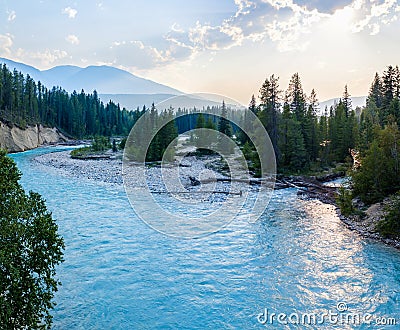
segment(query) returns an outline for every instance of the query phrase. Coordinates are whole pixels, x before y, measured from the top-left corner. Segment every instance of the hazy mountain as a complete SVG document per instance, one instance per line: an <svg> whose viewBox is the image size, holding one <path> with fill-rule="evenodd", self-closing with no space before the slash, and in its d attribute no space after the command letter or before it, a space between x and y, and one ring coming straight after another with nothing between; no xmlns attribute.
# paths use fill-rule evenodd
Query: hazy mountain
<svg viewBox="0 0 400 330"><path fill-rule="evenodd" d="M51 86L55 86L54 85L63 87L64 89L68 90L70 89L64 86L59 82L57 81L64 81L71 78L71 77L79 72L82 68L75 66L70 65L66 65L64 66L60 66L54 67L50 69L42 71L42 75L46 81L50 82ZM77 90L79 89L73 88L71 89L73 90ZM45 85L47 85L46 82Z"/></svg>
<svg viewBox="0 0 400 330"><path fill-rule="evenodd" d="M5 63L10 70L16 69L24 74L28 74L36 81L40 81L47 87L59 86L70 92L83 90L89 94L96 89L102 101L106 103L111 100L128 109L135 109L144 105L148 107L153 103L160 104L160 109L168 108L171 106L175 108L198 108L221 105L222 101L221 97L217 98L211 94L193 94L185 95L181 92L168 86L146 79L138 77L126 71L116 68L108 66L89 66L85 68L69 65L57 66L50 69L41 71L31 66L25 64L2 58L0 58L0 63ZM235 107L240 106L233 101L224 99L228 106ZM176 94L182 96L176 98Z"/></svg>
<svg viewBox="0 0 400 330"><path fill-rule="evenodd" d="M27 74L29 74L36 82L40 80L41 82L42 80L42 72L39 70L33 67L28 65L3 58L0 58L0 63L3 64L4 62L10 71L16 70L21 72L26 75Z"/></svg>
<svg viewBox="0 0 400 330"><path fill-rule="evenodd" d="M0 63L5 63L10 70L16 69L24 74L28 74L36 81L40 81L49 88L56 86L60 86L70 92L75 90L79 92L83 89L87 92L97 91L103 102L113 101L128 109L135 109L144 105L149 106L153 103L158 104L162 102L161 106L164 108L171 106L175 108L182 107L188 108L220 105L223 99L214 99L212 94L201 95L193 94L183 95L183 93L173 88L147 79L141 78L121 69L108 66L89 66L85 68L69 65L59 66L46 70L41 71L31 66L0 57ZM360 97L351 97L353 108L365 106L366 100L365 95ZM320 111L323 112L326 106L330 106L339 101L339 98L334 98L320 103ZM225 100L226 104L232 107L237 107L236 103L230 100ZM177 95L181 95L179 98L172 98Z"/></svg>
<svg viewBox="0 0 400 330"><path fill-rule="evenodd" d="M366 101L367 97L365 96L360 96L358 97L351 97L352 104L352 108L354 109L357 107L363 107L366 105ZM323 113L327 105L328 109L336 103L338 103L340 99L341 98L333 98L335 99L330 99L322 102L321 101L319 105L321 113Z"/></svg>
<svg viewBox="0 0 400 330"><path fill-rule="evenodd" d="M4 63L8 66L10 70L16 69L24 74L28 74L36 81L40 81L49 88L53 86L60 86L71 93L74 89L79 92L83 89L87 92L91 92L96 89L98 93L109 94L172 94L177 95L182 93L174 88L146 79L134 75L126 71L116 68L108 66L91 66L84 68L69 65L65 66L58 66L48 70L41 71L31 66L9 60L0 57L0 63Z"/></svg>
<svg viewBox="0 0 400 330"><path fill-rule="evenodd" d="M111 99L114 103L118 103L123 109L123 107L127 109L135 110L138 106L141 110L144 104L148 107L153 103L156 105L168 99L175 97L177 95L171 94L99 94L100 99L105 103L108 103Z"/></svg>
<svg viewBox="0 0 400 330"><path fill-rule="evenodd" d="M136 109L138 106L141 110L144 104L149 108L153 102L157 106L158 110L163 110L171 107L175 109L182 108L191 109L195 108L200 109L204 107L221 106L223 99L228 107L238 109L243 107L242 105L235 101L228 98L224 98L221 96L216 96L212 94L185 94L181 95L165 94L98 94L101 100L106 103L110 100L120 104L121 107L125 107L127 109Z"/></svg>

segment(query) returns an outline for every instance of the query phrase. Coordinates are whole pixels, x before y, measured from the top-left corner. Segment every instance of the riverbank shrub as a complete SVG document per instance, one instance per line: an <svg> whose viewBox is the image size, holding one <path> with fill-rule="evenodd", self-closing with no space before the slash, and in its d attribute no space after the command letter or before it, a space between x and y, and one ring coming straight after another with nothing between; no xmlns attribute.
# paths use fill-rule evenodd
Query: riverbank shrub
<svg viewBox="0 0 400 330"><path fill-rule="evenodd" d="M111 147L110 141L108 137L100 136L96 136L93 140L91 146L88 146L80 148L75 149L70 152L71 158L79 159L83 159L88 156L94 154L105 151L109 150L112 146Z"/></svg>
<svg viewBox="0 0 400 330"><path fill-rule="evenodd" d="M387 238L400 238L400 192L392 197L386 208L386 214L383 220L378 223L377 228L378 232L383 236Z"/></svg>
<svg viewBox="0 0 400 330"><path fill-rule="evenodd" d="M343 215L347 217L348 216L354 213L354 207L352 203L352 194L351 190L345 188L345 187L341 186L339 189L338 194L336 198L336 201L339 207L342 214Z"/></svg>

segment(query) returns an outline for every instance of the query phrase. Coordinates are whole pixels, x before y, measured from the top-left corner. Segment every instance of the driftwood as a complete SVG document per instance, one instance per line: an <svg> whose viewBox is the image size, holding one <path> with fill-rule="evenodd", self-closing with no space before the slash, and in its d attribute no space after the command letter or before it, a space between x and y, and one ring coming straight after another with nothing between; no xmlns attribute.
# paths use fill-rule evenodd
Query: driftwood
<svg viewBox="0 0 400 330"><path fill-rule="evenodd" d="M201 182L197 179L195 177L189 176L190 181L192 186L197 186L201 184Z"/></svg>
<svg viewBox="0 0 400 330"><path fill-rule="evenodd" d="M337 173L318 177L287 177L281 176L275 180L274 190L278 190L279 189L294 188L298 189L298 195L306 196L312 198L316 198L326 203L334 204L337 188L323 185L322 182L326 182L343 176L343 173ZM194 186L201 184L204 184L216 182L239 182L249 184L264 184L272 181L264 178L237 179L227 177L225 178L214 178L199 180L193 177L190 177L191 183ZM225 192L210 192L208 193L227 193ZM235 194L241 194L240 192Z"/></svg>
<svg viewBox="0 0 400 330"><path fill-rule="evenodd" d="M221 191L155 191L151 193L158 194L216 194L235 195L242 196L242 191L237 192Z"/></svg>
<svg viewBox="0 0 400 330"><path fill-rule="evenodd" d="M247 179L239 179L224 177L226 178L215 178L203 179L199 181L203 184L218 182L237 182L251 184L251 185L256 184L260 184L268 182L268 180L262 179L253 178Z"/></svg>
<svg viewBox="0 0 400 330"><path fill-rule="evenodd" d="M315 177L316 180L320 182L327 182L332 181L336 179L341 178L346 176L346 173L343 171L338 171L340 172L326 174L318 176Z"/></svg>
<svg viewBox="0 0 400 330"><path fill-rule="evenodd" d="M111 159L111 156L109 155L85 155L81 156L77 155L79 156L72 156L70 157L74 159L87 160L98 160Z"/></svg>
<svg viewBox="0 0 400 330"><path fill-rule="evenodd" d="M311 178L303 178L300 182L299 178L295 178L296 180L292 181L289 179L282 178L284 179L277 180L278 185L275 185L275 189L283 189L291 187L298 189L297 195L304 196L311 198L315 198L320 200L325 203L334 204L337 191L337 187L332 187L326 186L319 182L315 179Z"/></svg>

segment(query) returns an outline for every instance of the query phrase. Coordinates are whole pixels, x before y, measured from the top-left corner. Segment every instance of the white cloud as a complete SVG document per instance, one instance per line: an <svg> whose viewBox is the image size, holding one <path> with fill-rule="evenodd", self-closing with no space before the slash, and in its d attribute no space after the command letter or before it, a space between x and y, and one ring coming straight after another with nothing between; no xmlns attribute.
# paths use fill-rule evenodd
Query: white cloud
<svg viewBox="0 0 400 330"><path fill-rule="evenodd" d="M315 9L309 9L305 6L300 6L292 0L234 0L237 7L236 13L230 17L225 19L218 25L202 24L198 22L186 32L173 27L167 35L167 40L192 50L193 54L202 51L218 51L241 45L246 39L258 43L269 39L274 43L279 51L305 51L313 38L313 32L320 27L322 23L331 19L336 20L337 16L346 19L340 24L354 33L368 28L371 35L379 34L381 24L389 24L398 19L395 12L400 10L396 0L355 0L349 5L331 14L322 13Z"/></svg>
<svg viewBox="0 0 400 330"><path fill-rule="evenodd" d="M46 49L46 50L42 52L38 52L30 53L30 57L34 59L38 59L45 65L49 65L60 59L64 58L68 56L67 52L63 50L50 50Z"/></svg>
<svg viewBox="0 0 400 330"><path fill-rule="evenodd" d="M183 45L192 49L201 50L217 50L228 49L234 46L239 44L243 38L242 36L240 27L234 26L230 24L225 20L220 26L212 26L207 24L203 25L198 22L197 21L195 27L191 28L188 33L189 44L182 43Z"/></svg>
<svg viewBox="0 0 400 330"><path fill-rule="evenodd" d="M134 62L138 68L146 69L152 66L165 65L177 61L181 62L192 59L205 51L211 58L213 53L242 45L247 42L262 43L271 43L279 52L305 51L325 39L326 30L329 26L328 33L338 31L338 33L350 35L355 32L360 32L366 29L372 36L379 33L383 24L389 24L397 20L396 13L400 11L398 0L354 0L346 6L328 13L322 13L308 5L299 5L296 0L234 0L237 8L235 13L216 24L205 23L198 21L191 27L184 29L175 23L156 46L152 45L146 45L140 41L119 41L113 44L114 62L126 66L130 63Z"/></svg>
<svg viewBox="0 0 400 330"><path fill-rule="evenodd" d="M354 11L355 18L356 18L354 23L352 26L352 32L357 33L361 32L365 30L369 31L371 35L375 35L379 33L381 25L383 24L387 25L397 20L398 18L397 14L399 6L398 5L397 0L380 0L374 1L360 0L356 0L351 7Z"/></svg>
<svg viewBox="0 0 400 330"><path fill-rule="evenodd" d="M255 42L261 42L270 39L278 45L278 49L282 51L307 48L308 43L298 40L302 34L308 34L313 25L327 14L320 14L317 10L309 11L305 8L296 5L291 1L235 0L238 9L235 14L223 20L217 26L197 21L195 25L185 31L176 23L172 25L170 31L165 34L163 42L156 47L145 44L141 41L116 41L111 45L107 60L126 67L132 67L132 62L136 68L149 69L155 66L166 65L177 61L181 62L192 59L198 54L205 51L212 53L221 50L225 50L241 45L246 39Z"/></svg>
<svg viewBox="0 0 400 330"><path fill-rule="evenodd" d="M79 38L75 35L68 35L65 39L65 40L73 45L78 45L80 43Z"/></svg>
<svg viewBox="0 0 400 330"><path fill-rule="evenodd" d="M371 25L371 30L370 35L377 35L380 31L380 26L376 23L375 23Z"/></svg>
<svg viewBox="0 0 400 330"><path fill-rule="evenodd" d="M62 13L67 15L70 19L74 19L76 16L78 12L76 9L69 7L67 7L62 10Z"/></svg>
<svg viewBox="0 0 400 330"><path fill-rule="evenodd" d="M282 51L301 50L305 50L310 42L301 40L301 37L310 33L314 25L323 19L329 17L329 15L320 13L315 9L311 11L293 4L288 8L290 8L292 12L287 19L276 19L271 23L267 24L266 31L271 40L277 43L278 50ZM282 2L276 1L275 6L280 6L277 8L282 8Z"/></svg>
<svg viewBox="0 0 400 330"><path fill-rule="evenodd" d="M11 51L10 48L12 47L13 43L13 36L7 33L8 34L0 34L0 50L1 56L6 56L10 55Z"/></svg>
<svg viewBox="0 0 400 330"><path fill-rule="evenodd" d="M16 18L16 13L13 9L11 12L7 12L8 14L8 18L6 19L10 22L15 20Z"/></svg>
<svg viewBox="0 0 400 330"><path fill-rule="evenodd" d="M238 7L237 12L232 16L222 21L220 25L213 26L196 22L195 26L189 29L186 34L181 31L177 34L174 28L167 36L176 43L179 43L196 51L200 51L209 50L214 51L228 49L242 44L244 40L250 40L254 42L261 42L268 38L277 44L278 50L283 51L304 49L308 43L299 40L302 35L310 33L314 25L324 18L329 17L329 15L320 13L315 9L309 10L296 4L291 0L234 0Z"/></svg>
<svg viewBox="0 0 400 330"><path fill-rule="evenodd" d="M252 2L248 0L235 0L235 3L238 7L237 13L234 15L237 16L241 14L247 14L250 12L249 9L249 8L253 6Z"/></svg>
<svg viewBox="0 0 400 330"><path fill-rule="evenodd" d="M177 43L175 43L170 39L170 43L166 49L160 50L154 47L144 44L142 41L134 40L132 41L115 41L110 48L110 53L105 54L112 62L125 67L134 67L138 69L148 69L158 65L169 63L180 57L187 57L190 50L186 54L181 54L186 48L181 46Z"/></svg>

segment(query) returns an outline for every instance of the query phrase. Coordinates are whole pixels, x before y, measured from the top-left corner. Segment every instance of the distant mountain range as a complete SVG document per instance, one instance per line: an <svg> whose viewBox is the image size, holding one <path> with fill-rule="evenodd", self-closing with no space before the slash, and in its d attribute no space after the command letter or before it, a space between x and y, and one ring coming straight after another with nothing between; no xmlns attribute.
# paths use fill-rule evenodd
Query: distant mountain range
<svg viewBox="0 0 400 330"><path fill-rule="evenodd" d="M148 107L153 103L156 105L166 100L176 97L178 95L172 94L165 94L159 93L157 94L99 94L100 99L105 103L108 103L111 99L115 103L120 104L121 107L125 107L126 109L135 110L138 106L141 110L144 104Z"/></svg>
<svg viewBox="0 0 400 330"><path fill-rule="evenodd" d="M16 69L24 74L29 74L36 82L39 81L47 87L59 86L69 92L75 91L79 92L83 89L86 93L90 93L96 90L101 100L106 103L111 100L130 110L145 105L149 107L152 103L159 104L162 109L168 108L171 106L175 108L182 107L190 108L194 107L201 108L203 107L221 105L222 101L222 97L217 98L209 93L209 95L185 94L178 90L156 82L136 76L126 71L116 68L108 66L89 66L85 68L69 65L59 66L46 70L41 71L34 67L4 58L0 58L0 63L5 63L10 70ZM232 107L241 106L236 101L225 99L225 102Z"/></svg>
<svg viewBox="0 0 400 330"><path fill-rule="evenodd" d="M361 96L357 97L351 97L352 104L352 108L355 109L357 108L355 107L365 107L367 97L365 96ZM321 102L319 105L321 113L322 113L325 111L325 107L327 107L329 112L329 108L334 105L334 104L339 102L340 98L334 98Z"/></svg>
<svg viewBox="0 0 400 330"><path fill-rule="evenodd" d="M102 101L106 103L111 100L128 109L142 108L144 104L149 107L152 103L159 104L163 109L171 106L175 108L185 108L221 105L222 97L216 97L211 94L187 94L168 86L146 79L136 76L126 71L109 66L89 66L85 68L69 65L57 66L50 69L41 71L31 66L0 57L0 63L5 63L11 71L15 68L25 74L29 74L35 81L40 81L47 87L59 86L71 93L75 90L79 92L83 89L86 93L90 93L96 90ZM366 96L360 97L351 97L354 110L357 106L364 107L366 102ZM321 102L319 106L322 114L326 107L329 107L339 101L339 97ZM239 103L225 98L225 102L232 107L240 107Z"/></svg>
<svg viewBox="0 0 400 330"><path fill-rule="evenodd" d="M42 71L28 65L3 58L0 58L0 63L5 63L10 70L16 69L24 74L28 74L36 81L40 81L49 88L56 86L60 86L70 92L76 91L80 92L83 88L85 92L90 93L95 90L100 94L162 94L177 95L182 94L182 92L168 86L146 79L136 76L126 71L109 66L90 66L83 68L69 65L56 67Z"/></svg>
<svg viewBox="0 0 400 330"><path fill-rule="evenodd" d="M238 102L229 98L218 95L203 93L196 93L192 94L183 94L179 95L167 94L99 94L100 98L105 102L111 100L119 104L128 109L136 109L138 106L141 110L144 104L149 107L153 102L159 110L169 109L171 107L174 109L182 108L191 109L195 108L199 109L216 106L221 106L223 101L224 101L227 106L232 109L241 109L245 107Z"/></svg>

